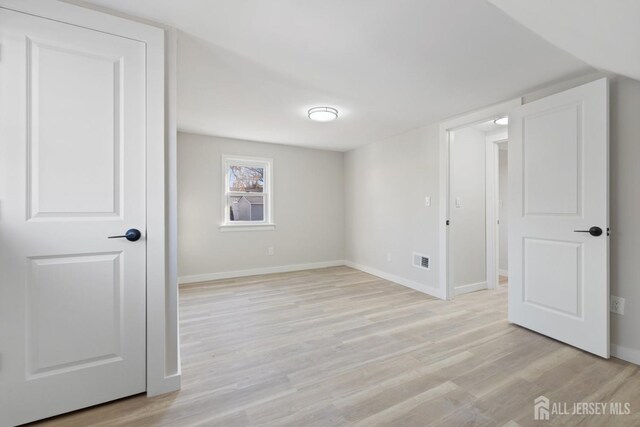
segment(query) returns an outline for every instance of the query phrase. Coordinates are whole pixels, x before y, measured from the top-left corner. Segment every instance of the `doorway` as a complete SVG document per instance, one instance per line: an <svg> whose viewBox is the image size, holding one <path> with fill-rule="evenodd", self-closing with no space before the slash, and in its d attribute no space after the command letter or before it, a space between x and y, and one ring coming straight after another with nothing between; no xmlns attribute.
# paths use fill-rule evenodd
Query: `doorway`
<svg viewBox="0 0 640 427"><path fill-rule="evenodd" d="M493 121L507 116L511 110L521 105L521 98L516 99L482 109L441 123L439 135L440 147L440 199L439 216L441 222L439 240L439 271L441 292L444 299L454 299L455 291L454 283L451 279L451 268L455 268L454 264L450 259L452 242L450 242L451 233L453 228L451 218L456 200L451 197L451 167L450 156L452 147L451 137L455 132L471 127L491 123L496 130L496 125ZM484 177L477 178L484 182L481 188L485 188L484 207L484 220L479 222L480 233L484 234L485 251L479 255L484 261L485 269L478 282L467 283L467 285L474 285L478 288L495 288L498 283L497 245L496 238L498 231L498 202L497 198L498 184L496 173L487 173L487 170L494 170L498 162L498 146L494 143L507 139L507 126L502 126L505 134L488 140L486 133L488 129L484 129L483 137L478 139L478 145L485 145L479 149L480 163L483 159ZM473 290L474 286L468 286L460 290ZM459 200L459 205L464 206L464 200Z"/></svg>
<svg viewBox="0 0 640 427"><path fill-rule="evenodd" d="M506 235L505 231L506 219L501 217L506 213L506 193L500 193L501 189L506 191L505 185L507 166L506 149L508 134L506 117L496 117L481 122L460 127L449 132L449 253L449 280L453 296L486 289L494 289L499 286L501 276L505 276L506 264ZM504 169L500 175L501 165Z"/></svg>
<svg viewBox="0 0 640 427"><path fill-rule="evenodd" d="M495 142L498 148L498 165L497 169L498 193L498 236L497 240L498 246L497 255L498 271L498 286L504 285L508 284L508 194L508 141Z"/></svg>
<svg viewBox="0 0 640 427"><path fill-rule="evenodd" d="M440 126L441 207L440 248L441 285L447 299L455 297L457 285L452 279L451 268L456 269L455 261L449 259L456 241L452 221L456 188L451 187L452 170L451 154L455 152L455 132L482 122L504 109L509 121L509 225L509 268L508 317L509 321L605 358L609 358L609 280L608 125L608 80L603 78L589 83L520 105L518 100L485 109L444 123ZM499 210L491 209L492 203L487 203L486 218L487 289L498 279L498 270L490 258L496 256L499 245L496 241ZM487 175L488 194L498 194L499 183L490 183L491 176ZM489 155L492 148L487 151L487 160L499 162L499 156Z"/></svg>
<svg viewBox="0 0 640 427"><path fill-rule="evenodd" d="M0 43L3 48L2 81L20 83L3 86L0 108L3 124L0 128L0 161L3 214L0 220L0 269L4 279L0 288L0 345L2 349L2 396L0 400L0 425L18 425L146 391L149 396L168 384L166 359L172 350L165 345L169 330L165 321L167 280L165 179L165 162L164 33L161 29L124 20L73 5L55 2L0 2Z"/></svg>

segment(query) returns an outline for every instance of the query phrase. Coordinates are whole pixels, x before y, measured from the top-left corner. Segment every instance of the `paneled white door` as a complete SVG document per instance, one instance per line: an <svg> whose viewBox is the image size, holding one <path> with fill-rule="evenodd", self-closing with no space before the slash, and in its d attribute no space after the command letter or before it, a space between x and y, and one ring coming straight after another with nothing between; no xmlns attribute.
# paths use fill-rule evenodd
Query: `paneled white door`
<svg viewBox="0 0 640 427"><path fill-rule="evenodd" d="M39 419L145 391L146 386L145 323L145 46L142 42L0 8L0 355L0 425L12 425ZM129 229L140 229L143 237L135 241L110 236L122 235Z"/></svg>
<svg viewBox="0 0 640 427"><path fill-rule="evenodd" d="M509 321L603 357L609 358L609 327L608 150L608 80L602 79L514 108L509 117Z"/></svg>

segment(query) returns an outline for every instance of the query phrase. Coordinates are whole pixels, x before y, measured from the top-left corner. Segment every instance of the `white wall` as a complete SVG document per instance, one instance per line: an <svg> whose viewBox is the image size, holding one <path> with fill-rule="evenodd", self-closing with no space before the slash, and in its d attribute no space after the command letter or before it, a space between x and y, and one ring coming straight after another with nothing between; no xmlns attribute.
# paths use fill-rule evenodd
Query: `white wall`
<svg viewBox="0 0 640 427"><path fill-rule="evenodd" d="M471 285L478 285L486 282L486 190L485 186L486 172L485 133L472 128L465 128L451 132L450 143L450 217L451 223L449 237L449 264L450 280L457 292L463 287Z"/></svg>
<svg viewBox="0 0 640 427"><path fill-rule="evenodd" d="M611 85L611 106L610 185L611 227L612 231L610 253L611 265L611 294L626 298L625 316L612 314L611 341L622 348L615 349L620 355L623 351L629 357L635 357L634 361L640 364L640 334L637 329L640 324L640 273L638 269L638 260L640 256L640 228L638 222L640 218L640 150L640 82L624 78L620 78Z"/></svg>
<svg viewBox="0 0 640 427"><path fill-rule="evenodd" d="M380 273L390 275L401 281L418 282L438 295L437 255L438 251L438 142L437 125L432 125L348 152L345 157L346 219L346 259ZM637 331L640 320L640 276L637 266L640 255L640 228L637 223L640 216L640 167L640 82L622 77L614 77L611 82L611 161L611 290L612 294L626 298L625 316L612 314L611 335L613 354L640 364L640 335ZM600 78L602 74L592 74L552 85L524 97L524 103ZM407 257L412 250L421 250L431 255L432 270L427 272L420 271L410 266ZM424 195L432 196L432 207L426 209L423 203ZM386 262L385 253L390 250L396 255L391 262ZM373 201L375 209L361 207L366 200ZM398 210L400 202L406 207Z"/></svg>
<svg viewBox="0 0 640 427"><path fill-rule="evenodd" d="M508 269L508 205L507 201L508 187L508 151L505 149L499 149L499 199L500 203L499 208L499 266L500 274L504 274Z"/></svg>
<svg viewBox="0 0 640 427"><path fill-rule="evenodd" d="M343 153L190 134L178 133L179 273L181 282L207 280L254 272L277 271L284 266L320 263L334 264L343 260L344 242L344 204ZM223 154L265 157L273 159L274 219L277 228L273 231L221 232L219 228L222 212L221 158ZM268 246L275 249L273 257L267 254Z"/></svg>
<svg viewBox="0 0 640 427"><path fill-rule="evenodd" d="M438 126L430 126L402 134L380 143L373 143L348 152L345 156L345 177L346 259L355 265L374 273L433 294L438 294L438 269L437 262L438 238ZM424 270L412 267L412 255L414 251L431 257L431 270ZM431 207L424 206L426 196L431 196ZM391 254L391 260L387 261L387 254Z"/></svg>

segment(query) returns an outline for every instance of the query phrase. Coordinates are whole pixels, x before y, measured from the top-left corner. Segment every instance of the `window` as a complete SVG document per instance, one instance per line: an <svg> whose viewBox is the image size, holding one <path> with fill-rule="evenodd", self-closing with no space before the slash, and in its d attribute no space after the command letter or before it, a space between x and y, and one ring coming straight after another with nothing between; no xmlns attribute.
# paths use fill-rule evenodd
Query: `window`
<svg viewBox="0 0 640 427"><path fill-rule="evenodd" d="M271 184L272 160L268 159L224 155L223 160L223 204L224 208L222 229L235 230L260 229L273 229L272 192Z"/></svg>

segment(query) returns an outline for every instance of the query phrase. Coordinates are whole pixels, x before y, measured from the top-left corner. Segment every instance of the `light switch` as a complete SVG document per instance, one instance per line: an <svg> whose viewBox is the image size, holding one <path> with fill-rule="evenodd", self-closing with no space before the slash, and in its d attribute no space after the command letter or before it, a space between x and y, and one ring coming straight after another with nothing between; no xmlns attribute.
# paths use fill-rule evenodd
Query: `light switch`
<svg viewBox="0 0 640 427"><path fill-rule="evenodd" d="M431 200L430 196L426 196L425 199L425 205L426 207L430 207L431 205Z"/></svg>
<svg viewBox="0 0 640 427"><path fill-rule="evenodd" d="M461 208L462 206L462 202L461 197L456 197L455 200L455 207L457 208Z"/></svg>

